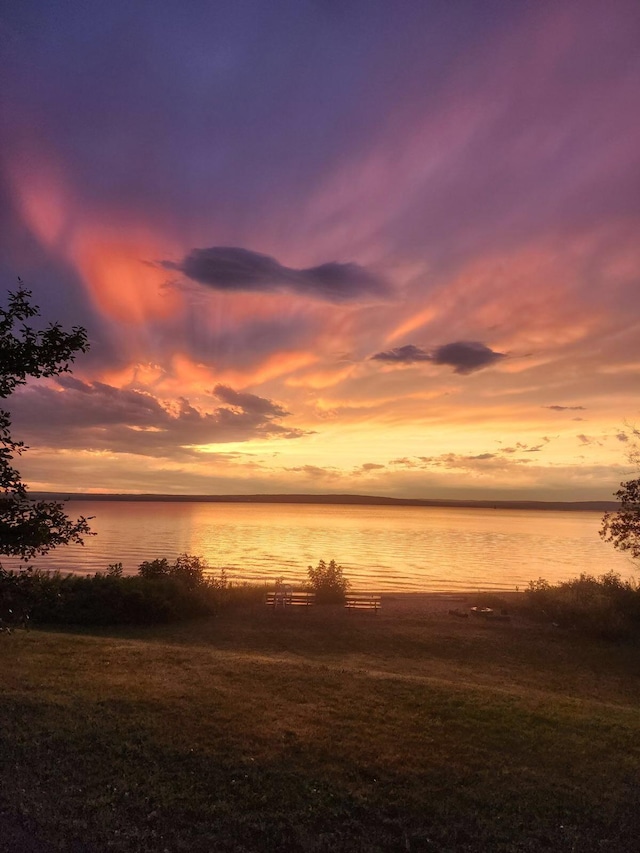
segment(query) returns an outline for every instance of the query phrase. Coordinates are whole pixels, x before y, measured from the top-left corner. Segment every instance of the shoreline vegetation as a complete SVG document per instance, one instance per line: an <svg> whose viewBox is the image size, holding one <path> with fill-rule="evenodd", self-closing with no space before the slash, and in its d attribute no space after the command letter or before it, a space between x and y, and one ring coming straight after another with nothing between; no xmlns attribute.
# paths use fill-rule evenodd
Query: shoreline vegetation
<svg viewBox="0 0 640 853"><path fill-rule="evenodd" d="M251 853L284 850L294 853L382 853L393 850L446 853L619 852L635 849L640 828L640 732L637 642L607 642L552 623L525 618L514 605L523 592L499 600L469 594L385 594L380 612L349 613L339 605L273 610L257 600L219 609L213 617L165 625L89 628L49 627L0 637L3 698L0 708L0 830L14 850L137 853L144 851ZM467 610L475 602L509 608L510 621L455 617L449 610Z"/></svg>
<svg viewBox="0 0 640 853"><path fill-rule="evenodd" d="M565 501L434 499L400 498L372 495L338 494L249 494L239 495L157 494L42 492L33 491L29 494L35 499L75 501L109 501L243 503L343 505L430 507L496 509L608 512L617 510L621 504L616 501Z"/></svg>
<svg viewBox="0 0 640 853"><path fill-rule="evenodd" d="M314 593L314 610L324 611L328 604L343 606L351 587L342 567L334 559L308 567L307 580L291 585L278 578L271 584L232 581L223 569L211 569L203 557L183 553L172 564L165 558L142 562L136 575L124 575L122 563L112 563L105 571L84 575L35 569L7 570L0 565L0 632L31 621L42 626L103 626L164 624L216 617L227 611L265 605L269 590ZM467 618L476 615L475 608L489 608L493 617L510 621L511 617L546 624L584 636L619 642L640 640L640 584L634 579L623 579L614 571L596 577L585 573L576 578L552 584L541 577L519 591L398 592L369 590L369 594L381 595L386 609L426 608L458 601L471 602L464 613L454 607L449 615Z"/></svg>

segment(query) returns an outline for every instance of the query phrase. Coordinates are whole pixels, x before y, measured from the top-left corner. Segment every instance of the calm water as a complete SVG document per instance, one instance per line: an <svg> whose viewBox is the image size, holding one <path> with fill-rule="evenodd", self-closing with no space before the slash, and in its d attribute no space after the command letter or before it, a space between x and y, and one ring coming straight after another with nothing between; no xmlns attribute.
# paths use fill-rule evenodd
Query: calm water
<svg viewBox="0 0 640 853"><path fill-rule="evenodd" d="M141 561L165 556L171 560L181 552L204 556L213 569L225 568L231 579L268 582L281 575L289 582L304 581L308 564L334 558L343 565L354 589L410 591L427 591L523 588L532 579L565 580L584 572L601 574L612 569L629 578L634 572L631 562L599 539L600 513L447 508L146 502L74 502L67 504L69 515L96 516L91 525L98 535L87 539L85 547L66 547L34 562L42 568L89 573L104 571L109 563L122 561L126 573L134 573Z"/></svg>

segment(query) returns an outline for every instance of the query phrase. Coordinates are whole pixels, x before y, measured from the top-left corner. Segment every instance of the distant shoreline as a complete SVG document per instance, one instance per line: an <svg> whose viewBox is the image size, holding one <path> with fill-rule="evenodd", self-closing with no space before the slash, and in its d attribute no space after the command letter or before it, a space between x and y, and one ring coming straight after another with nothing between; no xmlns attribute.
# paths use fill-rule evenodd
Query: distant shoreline
<svg viewBox="0 0 640 853"><path fill-rule="evenodd" d="M427 499L397 498L382 496L346 494L278 494L212 495L133 494L50 492L30 492L31 496L36 499L82 501L152 502L235 503L330 505L397 506L443 508L461 508L604 512L617 510L619 504L614 501L552 501L516 500Z"/></svg>

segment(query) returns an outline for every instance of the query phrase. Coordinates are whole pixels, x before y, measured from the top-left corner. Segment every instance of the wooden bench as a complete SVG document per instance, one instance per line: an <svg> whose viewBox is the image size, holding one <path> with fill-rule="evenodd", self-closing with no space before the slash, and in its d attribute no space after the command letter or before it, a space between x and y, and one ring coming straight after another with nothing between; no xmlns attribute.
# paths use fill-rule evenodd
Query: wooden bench
<svg viewBox="0 0 640 853"><path fill-rule="evenodd" d="M297 607L311 607L315 602L315 594L310 592L302 591L292 591L288 590L281 592L271 591L267 593L265 601L266 605L274 608Z"/></svg>
<svg viewBox="0 0 640 853"><path fill-rule="evenodd" d="M381 607L381 597L379 594L359 593L354 594L346 594L345 607L349 611L354 610L374 610L376 613Z"/></svg>

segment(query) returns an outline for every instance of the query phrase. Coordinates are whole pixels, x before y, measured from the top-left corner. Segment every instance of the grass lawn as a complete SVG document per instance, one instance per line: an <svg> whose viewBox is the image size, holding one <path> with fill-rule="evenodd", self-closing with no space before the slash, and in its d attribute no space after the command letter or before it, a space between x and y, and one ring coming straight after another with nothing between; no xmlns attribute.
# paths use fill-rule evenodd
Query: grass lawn
<svg viewBox="0 0 640 853"><path fill-rule="evenodd" d="M256 605L202 622L159 628L75 633L40 629L0 636L0 851L109 851L377 851L629 851L638 849L640 834L640 672L637 646L580 639L544 626L455 619L443 608L385 600L381 613L346 613L334 607L275 613Z"/></svg>

